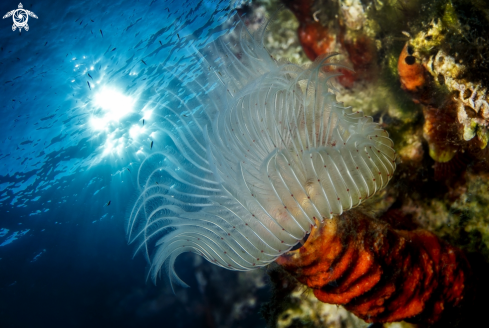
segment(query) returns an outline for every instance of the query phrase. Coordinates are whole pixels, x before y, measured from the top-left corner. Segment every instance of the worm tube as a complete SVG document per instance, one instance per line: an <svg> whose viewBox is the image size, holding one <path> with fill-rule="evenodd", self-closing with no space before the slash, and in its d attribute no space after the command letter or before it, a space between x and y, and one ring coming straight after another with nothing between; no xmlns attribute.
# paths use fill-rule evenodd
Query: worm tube
<svg viewBox="0 0 489 328"><path fill-rule="evenodd" d="M339 304L367 322L391 322L404 320L416 323L433 323L440 319L441 315L452 309L460 307L468 291L468 281L472 275L470 267L462 251L441 240L432 233L421 229L409 231L394 229L386 223L368 217L358 212L351 211L339 217L326 221L313 230L303 247L280 257L277 261L286 270L291 273L302 283L313 289L314 294L321 302Z"/></svg>

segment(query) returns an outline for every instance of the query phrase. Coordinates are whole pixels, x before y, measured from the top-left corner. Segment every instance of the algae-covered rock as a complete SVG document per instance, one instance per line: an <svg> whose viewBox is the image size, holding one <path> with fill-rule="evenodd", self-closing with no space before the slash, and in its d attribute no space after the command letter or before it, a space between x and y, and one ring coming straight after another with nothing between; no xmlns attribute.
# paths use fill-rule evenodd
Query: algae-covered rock
<svg viewBox="0 0 489 328"><path fill-rule="evenodd" d="M261 311L266 320L270 328L293 328L297 327L324 328L367 328L368 324L347 311L343 307L320 302L314 295L310 289L300 284L283 270L278 266L268 272L273 284L274 296L270 302L264 305Z"/></svg>

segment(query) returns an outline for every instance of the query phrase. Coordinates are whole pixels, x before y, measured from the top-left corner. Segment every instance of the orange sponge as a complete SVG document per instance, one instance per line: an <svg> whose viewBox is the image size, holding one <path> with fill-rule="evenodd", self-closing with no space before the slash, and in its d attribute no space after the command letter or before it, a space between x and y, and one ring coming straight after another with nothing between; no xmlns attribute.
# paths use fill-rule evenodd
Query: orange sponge
<svg viewBox="0 0 489 328"><path fill-rule="evenodd" d="M443 312L460 305L467 291L467 282L471 275L470 267L462 251L448 244L426 230L407 231L394 229L385 223L356 212L346 214L339 218L327 220L312 231L304 246L297 250L289 252L277 259L278 263L291 273L302 283L313 289L315 296L323 302L343 305L350 311L367 322L391 322L404 320L416 323L432 323L437 321Z"/></svg>

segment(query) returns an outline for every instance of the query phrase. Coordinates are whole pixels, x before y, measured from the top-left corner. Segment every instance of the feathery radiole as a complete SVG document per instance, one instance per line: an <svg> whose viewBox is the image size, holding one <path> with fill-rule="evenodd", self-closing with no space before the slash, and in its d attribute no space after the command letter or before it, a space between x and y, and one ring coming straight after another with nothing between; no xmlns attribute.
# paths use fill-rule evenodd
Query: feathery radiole
<svg viewBox="0 0 489 328"><path fill-rule="evenodd" d="M138 174L138 183L141 193L131 211L127 225L128 240L151 259L150 275L155 280L163 267L167 272L171 283L186 284L174 273L175 258L183 252L193 252L224 268L242 271L265 266L299 242L316 222L330 218L356 206L387 184L395 169L395 151L387 132L360 111L354 111L336 101L332 79L339 74L326 72L325 66L339 66L329 60L333 55L323 56L307 67L274 60L263 46L265 26L251 34L242 21L234 28L239 38L235 45L219 39L196 55L204 73L190 83L184 83L175 76L165 91L164 99L155 111L161 134L169 140L163 150L151 153L141 164Z"/></svg>

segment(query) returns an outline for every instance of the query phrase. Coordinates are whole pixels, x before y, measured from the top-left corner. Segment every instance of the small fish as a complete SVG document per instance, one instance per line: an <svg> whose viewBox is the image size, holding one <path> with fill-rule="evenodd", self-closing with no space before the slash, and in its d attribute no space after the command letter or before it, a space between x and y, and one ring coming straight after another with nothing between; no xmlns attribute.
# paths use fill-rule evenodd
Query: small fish
<svg viewBox="0 0 489 328"><path fill-rule="evenodd" d="M154 183L158 184L160 183L156 182Z"/></svg>
<svg viewBox="0 0 489 328"><path fill-rule="evenodd" d="M110 199L108 202L108 203L105 204L105 206L109 206L111 203Z"/></svg>
<svg viewBox="0 0 489 328"><path fill-rule="evenodd" d="M180 37L178 33L177 32L177 36L180 41Z"/></svg>
<svg viewBox="0 0 489 328"><path fill-rule="evenodd" d="M82 22L81 20L79 25L81 25L83 21L82 19Z"/></svg>
<svg viewBox="0 0 489 328"><path fill-rule="evenodd" d="M88 73L87 73L89 77L93 80L93 77Z"/></svg>
<svg viewBox="0 0 489 328"><path fill-rule="evenodd" d="M48 42L46 41L44 46L46 46Z"/></svg>
<svg viewBox="0 0 489 328"><path fill-rule="evenodd" d="M143 60L141 60L142 63L146 65L147 65L145 61Z"/></svg>
<svg viewBox="0 0 489 328"><path fill-rule="evenodd" d="M91 22L95 22L91 19L90 18Z"/></svg>
<svg viewBox="0 0 489 328"><path fill-rule="evenodd" d="M143 127L145 123L145 122L144 118L143 121Z"/></svg>
<svg viewBox="0 0 489 328"><path fill-rule="evenodd" d="M150 149L154 148L153 147L153 140L150 145Z"/></svg>
<svg viewBox="0 0 489 328"><path fill-rule="evenodd" d="M91 89L91 87L89 81L87 81L87 83L89 87L90 91Z"/></svg>
<svg viewBox="0 0 489 328"><path fill-rule="evenodd" d="M103 33L101 29L99 30L103 38Z"/></svg>
<svg viewBox="0 0 489 328"><path fill-rule="evenodd" d="M113 48L112 51L115 51L116 49L117 48Z"/></svg>
<svg viewBox="0 0 489 328"><path fill-rule="evenodd" d="M166 7L165 10L168 10L166 11L170 12L168 7Z"/></svg>
<svg viewBox="0 0 489 328"><path fill-rule="evenodd" d="M162 45L162 42L159 40L160 45Z"/></svg>
<svg viewBox="0 0 489 328"><path fill-rule="evenodd" d="M131 172L129 168L125 168L130 172Z"/></svg>

